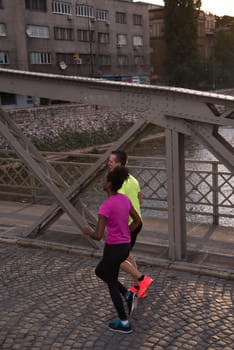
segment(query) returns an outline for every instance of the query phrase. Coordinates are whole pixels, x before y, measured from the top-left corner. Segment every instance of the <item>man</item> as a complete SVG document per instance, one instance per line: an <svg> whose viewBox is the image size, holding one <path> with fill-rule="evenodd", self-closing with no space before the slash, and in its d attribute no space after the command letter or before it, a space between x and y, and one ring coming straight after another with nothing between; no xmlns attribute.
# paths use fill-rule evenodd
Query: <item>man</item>
<svg viewBox="0 0 234 350"><path fill-rule="evenodd" d="M150 277L141 273L138 269L136 262L131 252L130 253L126 261L121 264L121 269L129 274L133 277L134 283L129 289L129 291L137 293L138 298L146 297L147 291L153 282L153 279ZM122 186L118 192L127 195L131 201L133 206L140 217L141 217L141 213L140 206L142 202L142 196L140 186L138 181L133 175L129 174L128 180L125 180ZM120 150L116 150L111 153L108 161L108 165L111 170L118 166L126 166L127 162L127 155L125 151ZM142 227L142 222L135 230L131 232L131 251L135 243L138 235ZM131 223L132 219L129 217L129 226Z"/></svg>

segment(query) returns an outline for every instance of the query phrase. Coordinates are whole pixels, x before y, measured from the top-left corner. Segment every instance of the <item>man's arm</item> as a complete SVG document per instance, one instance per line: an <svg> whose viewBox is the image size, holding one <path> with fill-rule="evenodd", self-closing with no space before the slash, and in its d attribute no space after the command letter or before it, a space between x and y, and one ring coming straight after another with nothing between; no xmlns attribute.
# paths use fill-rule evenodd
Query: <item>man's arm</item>
<svg viewBox="0 0 234 350"><path fill-rule="evenodd" d="M142 195L142 193L140 192L138 192L138 199L141 206L143 200Z"/></svg>

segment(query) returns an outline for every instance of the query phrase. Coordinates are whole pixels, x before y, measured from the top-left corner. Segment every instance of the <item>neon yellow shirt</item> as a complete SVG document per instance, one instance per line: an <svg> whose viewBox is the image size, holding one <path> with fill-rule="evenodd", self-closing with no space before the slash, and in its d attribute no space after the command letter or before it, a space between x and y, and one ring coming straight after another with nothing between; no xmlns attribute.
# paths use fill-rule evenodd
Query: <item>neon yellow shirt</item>
<svg viewBox="0 0 234 350"><path fill-rule="evenodd" d="M118 191L118 193L126 194L131 201L133 206L137 212L140 217L141 217L141 213L139 200L138 197L138 193L141 192L140 186L138 181L135 177L130 174L129 175L128 179L124 182L122 186ZM131 217L129 219L129 224L133 221Z"/></svg>

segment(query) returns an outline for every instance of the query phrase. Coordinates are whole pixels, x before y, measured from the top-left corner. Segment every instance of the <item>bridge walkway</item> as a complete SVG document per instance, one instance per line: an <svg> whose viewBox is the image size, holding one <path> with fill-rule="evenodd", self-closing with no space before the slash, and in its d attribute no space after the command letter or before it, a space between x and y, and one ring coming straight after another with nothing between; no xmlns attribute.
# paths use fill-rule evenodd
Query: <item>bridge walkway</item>
<svg viewBox="0 0 234 350"><path fill-rule="evenodd" d="M187 223L187 254L185 258L179 262L168 260L168 225L167 220L149 217L143 217L144 224L135 249L138 261L144 263L157 265L162 267L193 271L196 273L200 273L230 278L234 278L234 227L227 227L211 225L204 223L195 224L193 223ZM49 208L45 205L5 201L0 201L0 242L8 242L15 243L19 245L36 246L43 248L56 249L74 252L81 252L85 254L98 256L102 253L92 248L84 237L77 233L77 228L66 214L65 214L45 232L36 239L32 239L26 238L25 229L29 226Z"/></svg>

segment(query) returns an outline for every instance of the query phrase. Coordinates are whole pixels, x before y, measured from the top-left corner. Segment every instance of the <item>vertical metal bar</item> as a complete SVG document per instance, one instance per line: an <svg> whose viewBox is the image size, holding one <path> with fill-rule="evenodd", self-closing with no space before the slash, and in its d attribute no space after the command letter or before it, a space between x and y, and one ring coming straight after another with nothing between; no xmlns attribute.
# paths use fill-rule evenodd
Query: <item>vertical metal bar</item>
<svg viewBox="0 0 234 350"><path fill-rule="evenodd" d="M219 214L218 195L219 191L218 186L218 162L214 162L213 164L212 162L212 189L213 201L212 199L213 205L213 223L214 225L218 225L219 223Z"/></svg>
<svg viewBox="0 0 234 350"><path fill-rule="evenodd" d="M173 157L172 150L173 146L172 145L172 131L168 129L167 128L165 133L166 137L166 152L167 156L166 159L167 177L168 199L168 231L169 253L169 258L173 259L174 261L175 257L175 244L174 229L175 225L174 218L174 203L173 198L174 194L173 187L173 166L172 161Z"/></svg>
<svg viewBox="0 0 234 350"><path fill-rule="evenodd" d="M32 202L34 205L37 201L36 199L37 195L36 184L36 180L34 176L31 172L29 172L30 182L30 186L32 198Z"/></svg>
<svg viewBox="0 0 234 350"><path fill-rule="evenodd" d="M168 189L168 224L169 246L169 258L173 260L181 260L185 256L186 250L186 227L185 204L185 177L184 144L184 135L183 135L173 130L166 129L166 134L167 167Z"/></svg>

